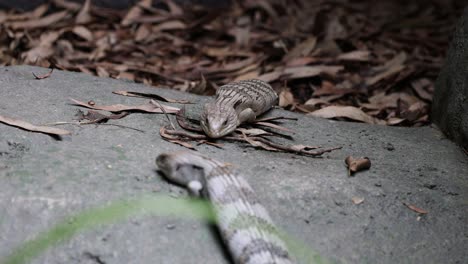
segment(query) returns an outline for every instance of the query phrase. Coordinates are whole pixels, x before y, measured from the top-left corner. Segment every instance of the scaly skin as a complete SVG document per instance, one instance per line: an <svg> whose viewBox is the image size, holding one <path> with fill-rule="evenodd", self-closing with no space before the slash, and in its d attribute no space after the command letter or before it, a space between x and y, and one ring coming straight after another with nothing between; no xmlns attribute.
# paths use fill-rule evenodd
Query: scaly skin
<svg viewBox="0 0 468 264"><path fill-rule="evenodd" d="M224 241L228 247L235 263L242 264L293 264L285 243L279 235L277 229L267 211L260 203L252 188L243 177L230 168L233 167L223 163L192 152L177 152L168 154L162 154L157 157L156 162L157 166L167 179L188 188L193 194L205 196L212 204L217 220L217 224Z"/></svg>
<svg viewBox="0 0 468 264"><path fill-rule="evenodd" d="M221 86L217 91L215 100L205 104L200 122L202 128L206 135L212 138L220 138L233 132L241 123L254 121L256 117L271 109L277 103L278 97L276 93L268 83L260 80L245 80L231 83Z"/></svg>

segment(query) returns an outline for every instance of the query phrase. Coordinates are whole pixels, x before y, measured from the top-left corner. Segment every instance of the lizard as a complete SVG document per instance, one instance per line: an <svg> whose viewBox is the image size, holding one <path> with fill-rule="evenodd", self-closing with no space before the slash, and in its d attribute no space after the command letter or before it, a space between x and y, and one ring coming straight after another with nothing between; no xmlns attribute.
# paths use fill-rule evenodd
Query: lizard
<svg viewBox="0 0 468 264"><path fill-rule="evenodd" d="M160 154L156 159L156 164L166 179L189 189L190 193L196 196L203 196L210 201L215 214L218 228L222 237L228 248L235 263L240 264L292 264L293 262L287 247L267 211L260 203L253 190L244 177L234 170L231 165L191 152L185 152L166 153Z"/></svg>
<svg viewBox="0 0 468 264"><path fill-rule="evenodd" d="M200 123L202 129L208 137L215 138L219 138L231 133L242 123L254 121L258 115L261 115L276 105L278 98L277 94L269 84L261 80L253 79L229 83L218 88L216 92L215 100L209 102L204 105Z"/></svg>

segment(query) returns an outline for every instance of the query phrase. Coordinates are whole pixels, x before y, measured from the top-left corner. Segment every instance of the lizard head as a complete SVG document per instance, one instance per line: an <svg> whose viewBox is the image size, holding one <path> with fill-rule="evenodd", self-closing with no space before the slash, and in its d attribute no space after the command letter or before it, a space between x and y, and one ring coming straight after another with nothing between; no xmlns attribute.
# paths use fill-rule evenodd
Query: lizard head
<svg viewBox="0 0 468 264"><path fill-rule="evenodd" d="M224 107L221 105L217 105L214 103L207 103L204 107L200 122L202 128L206 135L212 138L219 138L233 132L239 124L238 115L234 108L230 107Z"/></svg>

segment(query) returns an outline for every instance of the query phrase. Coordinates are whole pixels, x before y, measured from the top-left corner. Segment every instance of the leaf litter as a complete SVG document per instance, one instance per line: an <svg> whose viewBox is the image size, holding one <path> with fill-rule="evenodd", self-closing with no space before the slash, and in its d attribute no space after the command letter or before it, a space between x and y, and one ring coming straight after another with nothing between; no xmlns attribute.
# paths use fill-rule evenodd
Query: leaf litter
<svg viewBox="0 0 468 264"><path fill-rule="evenodd" d="M66 0L54 0L29 12L5 11L0 15L0 65L30 64L115 78L127 79L158 87L163 86L204 95L213 95L218 86L236 80L256 78L268 81L283 99L281 106L286 109L308 113L318 116L376 124L404 126L428 125L434 82L441 67L455 22L463 10L460 6L444 4L440 1L410 2L390 1L377 5L371 2L353 1L253 1L249 0L233 1L232 5L222 10L194 5L179 5L170 0L153 5L149 0L140 1L126 11L98 7L88 0L81 4ZM384 97L386 101L378 105L370 100L376 96Z"/></svg>

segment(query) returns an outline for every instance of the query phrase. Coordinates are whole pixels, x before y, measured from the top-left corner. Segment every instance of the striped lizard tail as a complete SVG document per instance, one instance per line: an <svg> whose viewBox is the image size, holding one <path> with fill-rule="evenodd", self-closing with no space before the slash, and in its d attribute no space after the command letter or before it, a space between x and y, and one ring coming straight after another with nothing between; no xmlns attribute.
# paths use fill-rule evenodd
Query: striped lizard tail
<svg viewBox="0 0 468 264"><path fill-rule="evenodd" d="M293 263L285 243L281 238L277 229L267 211L259 202L252 188L243 177L232 170L230 165L190 152L178 152L169 154L160 154L156 160L157 165L168 180L182 185L190 189L192 193L204 195L210 200L217 218L217 224L221 234L230 251L235 263L244 264L288 264Z"/></svg>

